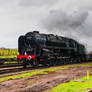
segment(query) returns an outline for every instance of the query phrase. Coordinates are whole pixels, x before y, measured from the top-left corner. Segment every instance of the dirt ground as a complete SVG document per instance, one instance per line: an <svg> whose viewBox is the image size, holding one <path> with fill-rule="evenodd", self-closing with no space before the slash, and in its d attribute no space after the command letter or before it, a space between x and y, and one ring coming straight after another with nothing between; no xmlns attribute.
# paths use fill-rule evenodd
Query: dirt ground
<svg viewBox="0 0 92 92"><path fill-rule="evenodd" d="M77 67L71 68L71 67L68 69L64 70L60 70L53 72L48 73L50 74L44 75L37 75L29 78L19 79L14 80L10 80L0 83L0 92L42 92L49 89L53 88L53 87L58 85L59 84L66 82L69 82L71 80L77 80L75 79L80 78L86 76L86 71L90 71L90 76L92 73L92 67Z"/></svg>

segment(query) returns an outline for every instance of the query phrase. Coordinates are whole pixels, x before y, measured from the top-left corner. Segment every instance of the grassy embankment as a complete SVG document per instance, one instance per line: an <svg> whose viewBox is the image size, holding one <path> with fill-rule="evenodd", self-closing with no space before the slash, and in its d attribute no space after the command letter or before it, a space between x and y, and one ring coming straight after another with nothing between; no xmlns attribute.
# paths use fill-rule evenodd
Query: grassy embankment
<svg viewBox="0 0 92 92"><path fill-rule="evenodd" d="M51 90L45 92L88 92L86 91L92 88L92 77L91 75L89 79L88 79L85 77L78 79L80 80L84 80L82 81L69 81L71 82L61 84L55 87Z"/></svg>
<svg viewBox="0 0 92 92"><path fill-rule="evenodd" d="M13 58L18 54L18 50L16 49L0 49L0 58ZM17 63L19 62L13 61L6 61L8 62L3 62L4 64ZM2 62L2 61L1 60L1 62Z"/></svg>
<svg viewBox="0 0 92 92"><path fill-rule="evenodd" d="M12 58L18 54L18 50L16 49L0 49L0 58Z"/></svg>
<svg viewBox="0 0 92 92"><path fill-rule="evenodd" d="M7 56L0 56L0 58L13 58L17 55L9 55Z"/></svg>
<svg viewBox="0 0 92 92"><path fill-rule="evenodd" d="M54 71L68 69L70 67L84 67L84 66L88 67L92 66L92 63L87 63L89 64L86 63L84 64L79 64L73 65L59 66L53 67L42 69L32 70L31 72L23 73L16 75L9 76L1 78L0 77L0 82L6 81L7 80L14 79L27 78L35 75L44 74L48 74L49 72L53 72Z"/></svg>

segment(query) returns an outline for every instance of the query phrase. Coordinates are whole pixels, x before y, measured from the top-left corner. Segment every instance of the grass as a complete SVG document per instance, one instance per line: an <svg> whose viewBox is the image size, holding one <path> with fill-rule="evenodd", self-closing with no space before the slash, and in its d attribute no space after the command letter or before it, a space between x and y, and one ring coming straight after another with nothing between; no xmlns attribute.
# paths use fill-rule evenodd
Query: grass
<svg viewBox="0 0 92 92"><path fill-rule="evenodd" d="M76 81L69 81L71 82L61 84L55 87L51 90L45 92L85 92L90 89L92 88L92 76L90 76L90 79L88 79L85 77L84 77L79 80L83 80L85 81L80 81L74 82Z"/></svg>
<svg viewBox="0 0 92 92"><path fill-rule="evenodd" d="M32 81L29 81L28 84L31 85L35 82Z"/></svg>
<svg viewBox="0 0 92 92"><path fill-rule="evenodd" d="M86 62L84 63L77 64L67 65L63 66L64 67L70 68L70 67L74 68L72 67L92 67L92 62ZM61 67L62 67L62 66L61 66Z"/></svg>
<svg viewBox="0 0 92 92"><path fill-rule="evenodd" d="M30 72L20 74L16 75L9 76L0 78L0 82L7 81L5 80L15 79L26 78L37 75L42 74L48 74L49 72L53 72L59 70L64 70L69 68L70 67L79 67L84 66L82 67L87 66L88 67L92 66L92 63L87 63L89 64L86 63L84 64L71 65L61 66L52 67L44 69L33 70Z"/></svg>
<svg viewBox="0 0 92 92"><path fill-rule="evenodd" d="M84 67L92 67L92 62L88 63L80 64L73 65L69 65L69 67L81 67L79 66Z"/></svg>
<svg viewBox="0 0 92 92"><path fill-rule="evenodd" d="M1 78L0 77L0 82L6 81L7 80L14 79L27 78L32 76L44 74L49 74L47 73L55 71L58 70L68 69L64 67L52 67L54 68L41 69L35 70L31 72L21 74L10 76L5 77Z"/></svg>
<svg viewBox="0 0 92 92"><path fill-rule="evenodd" d="M17 55L18 54L18 50L16 49L0 49L0 55L1 59L3 57L11 57L13 55Z"/></svg>
<svg viewBox="0 0 92 92"><path fill-rule="evenodd" d="M13 58L17 55L7 55L5 56L0 56L0 58Z"/></svg>
<svg viewBox="0 0 92 92"><path fill-rule="evenodd" d="M17 75L9 76L1 78L0 77L0 82L1 82L12 79L17 79L30 77L35 75L42 74L48 74L46 72L38 71L35 71L27 73Z"/></svg>
<svg viewBox="0 0 92 92"><path fill-rule="evenodd" d="M19 62L15 61L12 61L8 62L4 62L4 64L17 64Z"/></svg>

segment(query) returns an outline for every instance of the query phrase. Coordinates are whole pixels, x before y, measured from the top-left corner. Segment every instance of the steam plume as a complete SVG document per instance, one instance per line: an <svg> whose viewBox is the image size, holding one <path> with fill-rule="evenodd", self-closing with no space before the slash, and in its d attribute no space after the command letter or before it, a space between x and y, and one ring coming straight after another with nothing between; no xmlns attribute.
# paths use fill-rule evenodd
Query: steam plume
<svg viewBox="0 0 92 92"><path fill-rule="evenodd" d="M88 37L86 27L87 27L86 24L87 18L88 20L89 13L88 11L80 10L69 13L58 10L54 10L56 11L50 11L50 12L42 21L42 27L46 29L48 31L52 33L58 34L58 35L62 34L63 35L74 39L80 41L80 42L86 44L84 43L88 43L84 41L83 38L85 38L85 36ZM81 39L82 38L82 41Z"/></svg>

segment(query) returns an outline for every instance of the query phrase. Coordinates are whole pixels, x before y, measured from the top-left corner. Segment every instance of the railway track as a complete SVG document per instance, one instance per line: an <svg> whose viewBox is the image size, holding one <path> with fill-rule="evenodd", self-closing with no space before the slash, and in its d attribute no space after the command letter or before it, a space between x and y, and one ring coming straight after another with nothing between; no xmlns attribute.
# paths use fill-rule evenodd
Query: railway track
<svg viewBox="0 0 92 92"><path fill-rule="evenodd" d="M39 67L35 68L29 65L29 66L26 67L28 68L22 68L24 67L20 65L22 64L3 64L5 65L0 65L0 77L12 75L20 74L26 72L31 72L33 70L40 69L49 68L46 66L39 65ZM7 60L7 58L3 58L5 59L0 59L0 60L4 60L2 61ZM14 60L14 58L12 59L8 58L8 62L9 60L11 60L9 61ZM65 66L63 65L55 65L58 66ZM70 64L64 64L67 65L72 65ZM55 66L50 66L53 67ZM85 61L84 63L86 63ZM83 62L82 61L82 63L83 63Z"/></svg>
<svg viewBox="0 0 92 92"><path fill-rule="evenodd" d="M31 72L32 70L43 69L48 68L51 66L48 67L44 66L46 67L40 65L40 66L36 68L29 65L27 68L23 68L23 66L19 66L11 67L4 67L0 68L0 78L3 77L13 75L24 73ZM67 64L63 65L55 65L57 66L61 66L72 65L74 64ZM51 67L55 67L56 66L52 66ZM86 62L85 62L83 63L88 63ZM78 62L78 64L79 64L79 63Z"/></svg>
<svg viewBox="0 0 92 92"><path fill-rule="evenodd" d="M16 58L0 58L0 61L4 61L2 62L7 61L16 61Z"/></svg>
<svg viewBox="0 0 92 92"><path fill-rule="evenodd" d="M20 64L16 63L17 64L12 63L14 64L10 63L12 64L4 64L0 65L0 68L4 68L13 67L21 66L21 62Z"/></svg>
<svg viewBox="0 0 92 92"><path fill-rule="evenodd" d="M31 67L29 67L25 69L24 70L22 66L15 66L17 67L12 67L4 68L0 68L0 77L8 76L13 75L20 74L24 72L28 72L33 70L33 68Z"/></svg>
<svg viewBox="0 0 92 92"><path fill-rule="evenodd" d="M27 68L23 68L23 66L19 66L11 67L4 67L0 68L0 78L6 76L14 75L23 73L27 72L25 73L30 72L33 70L42 69L47 68L49 67L46 67L40 66L36 68L29 65Z"/></svg>
<svg viewBox="0 0 92 92"><path fill-rule="evenodd" d="M0 58L0 68L7 67L12 67L21 66L21 63L17 62L18 61L14 58ZM6 62L8 63L5 63Z"/></svg>

